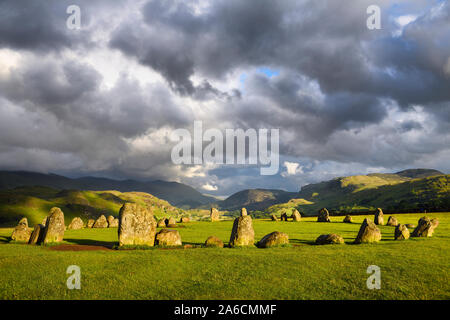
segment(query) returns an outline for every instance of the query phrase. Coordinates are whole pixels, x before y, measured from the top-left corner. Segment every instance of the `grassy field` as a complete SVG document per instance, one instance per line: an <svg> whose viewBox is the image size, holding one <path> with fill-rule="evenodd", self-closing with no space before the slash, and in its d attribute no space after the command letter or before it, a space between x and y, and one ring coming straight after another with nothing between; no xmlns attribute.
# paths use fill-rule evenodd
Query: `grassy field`
<svg viewBox="0 0 450 320"><path fill-rule="evenodd" d="M300 222L272 222L268 220L254 220L255 241L274 230L288 233L293 246L289 247L265 249L252 248L238 249L217 249L213 248L128 250L78 251L57 251L47 247L7 243L13 229L0 229L0 299L7 299L450 299L450 279L448 271L450 266L450 213L435 213L427 216L439 218L440 224L432 238L414 238L404 241L393 241L394 227L382 226L383 240L376 244L352 245L364 216L355 216L353 225L341 223L343 217L332 217L332 223L317 223L314 218L305 218ZM178 229L185 244L200 245L212 234L227 242L232 228L232 221L214 222L191 222ZM114 246L117 242L117 229L86 229L66 231L64 238L66 243ZM370 290L366 288L367 268L370 264L381 267L381 290ZM67 275L66 270L69 265L81 266L81 290L69 290L66 286ZM346 241L346 245L322 246L312 245L319 234L340 233ZM417 224L418 219L424 214L403 214L397 216L400 222Z"/></svg>

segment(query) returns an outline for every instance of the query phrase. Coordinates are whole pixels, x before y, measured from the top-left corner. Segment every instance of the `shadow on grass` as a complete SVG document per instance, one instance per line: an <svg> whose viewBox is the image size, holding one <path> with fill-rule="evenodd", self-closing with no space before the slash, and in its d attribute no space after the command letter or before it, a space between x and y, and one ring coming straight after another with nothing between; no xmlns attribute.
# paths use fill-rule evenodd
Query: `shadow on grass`
<svg viewBox="0 0 450 320"><path fill-rule="evenodd" d="M117 243L119 242L111 241L103 241L84 239L68 239L64 238L63 240L66 242L74 243L77 244L82 245L101 246L106 247L111 249L119 244Z"/></svg>
<svg viewBox="0 0 450 320"><path fill-rule="evenodd" d="M0 237L0 243L3 244L8 243L12 240L11 237L1 236Z"/></svg>

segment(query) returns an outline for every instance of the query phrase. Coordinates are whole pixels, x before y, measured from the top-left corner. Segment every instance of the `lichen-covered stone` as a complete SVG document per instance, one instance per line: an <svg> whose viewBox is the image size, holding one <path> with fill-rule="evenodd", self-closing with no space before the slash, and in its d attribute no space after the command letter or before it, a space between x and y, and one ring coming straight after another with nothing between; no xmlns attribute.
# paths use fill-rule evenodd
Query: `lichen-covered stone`
<svg viewBox="0 0 450 320"><path fill-rule="evenodd" d="M270 247L284 245L289 244L289 238L288 234L276 231L271 233L264 236L256 245L260 248L268 248Z"/></svg>
<svg viewBox="0 0 450 320"><path fill-rule="evenodd" d="M166 220L167 219L163 218L159 220L158 219L157 226L157 227L162 228L166 227Z"/></svg>
<svg viewBox="0 0 450 320"><path fill-rule="evenodd" d="M399 224L397 219L393 216L389 216L387 223L387 226L397 226Z"/></svg>
<svg viewBox="0 0 450 320"><path fill-rule="evenodd" d="M241 208L241 217L247 216L248 214L246 208Z"/></svg>
<svg viewBox="0 0 450 320"><path fill-rule="evenodd" d="M319 210L317 222L330 222L330 219L328 210L325 208L323 208Z"/></svg>
<svg viewBox="0 0 450 320"><path fill-rule="evenodd" d="M27 218L23 217L19 222L18 224L14 229L11 238L13 241L24 242L28 242L30 238L32 232L28 226L28 223Z"/></svg>
<svg viewBox="0 0 450 320"><path fill-rule="evenodd" d="M165 221L167 226L170 225L176 225L176 221L175 218L171 217L170 217L165 220L167 221Z"/></svg>
<svg viewBox="0 0 450 320"><path fill-rule="evenodd" d="M374 219L374 223L377 225L384 225L384 216L383 212L381 208L377 208L377 212L375 214Z"/></svg>
<svg viewBox="0 0 450 320"><path fill-rule="evenodd" d="M65 228L64 215L60 208L54 207L50 211L46 221L43 238L43 243L45 244L57 242L61 242L63 240Z"/></svg>
<svg viewBox="0 0 450 320"><path fill-rule="evenodd" d="M157 233L156 236L156 244L160 246L181 246L182 244L181 237L178 231L177 230L163 229Z"/></svg>
<svg viewBox="0 0 450 320"><path fill-rule="evenodd" d="M292 218L294 222L298 222L301 221L301 216L298 210L295 209L292 214L291 217Z"/></svg>
<svg viewBox="0 0 450 320"><path fill-rule="evenodd" d="M156 230L156 222L154 218L152 210L134 203L125 203L120 210L119 215L119 224L118 233L120 246L127 245L139 245L154 246Z"/></svg>
<svg viewBox="0 0 450 320"><path fill-rule="evenodd" d="M95 222L93 226L93 228L107 228L108 226L108 222L105 216L103 215L101 215Z"/></svg>
<svg viewBox="0 0 450 320"><path fill-rule="evenodd" d="M345 223L352 223L352 217L350 215L346 215L343 221Z"/></svg>
<svg viewBox="0 0 450 320"><path fill-rule="evenodd" d="M32 232L28 242L28 244L39 244L42 242L44 234L45 226L41 224L37 224L39 225L35 225L33 232Z"/></svg>
<svg viewBox="0 0 450 320"><path fill-rule="evenodd" d="M107 219L108 227L109 228L119 227L118 226L118 219L114 218L111 214L110 217L109 215Z"/></svg>
<svg viewBox="0 0 450 320"><path fill-rule="evenodd" d="M215 208L211 208L210 215L211 222L219 221L220 219L219 211Z"/></svg>
<svg viewBox="0 0 450 320"><path fill-rule="evenodd" d="M235 219L234 222L229 243L231 247L245 246L254 245L254 231L251 217L247 215L248 216L242 216Z"/></svg>
<svg viewBox="0 0 450 320"><path fill-rule="evenodd" d="M95 223L95 220L93 219L89 219L87 223L87 228L92 228Z"/></svg>
<svg viewBox="0 0 450 320"><path fill-rule="evenodd" d="M380 229L376 226L374 222L371 221L366 218L361 225L359 232L355 240L356 245L357 244L362 243L370 243L377 242L381 240L381 233Z"/></svg>
<svg viewBox="0 0 450 320"><path fill-rule="evenodd" d="M75 230L82 229L84 226L84 224L80 217L75 217L71 222L67 228L67 229L71 230Z"/></svg>
<svg viewBox="0 0 450 320"><path fill-rule="evenodd" d="M410 235L410 233L408 229L405 225L401 224L398 224L395 229L394 236L395 240L405 240L409 239Z"/></svg>
<svg viewBox="0 0 450 320"><path fill-rule="evenodd" d="M190 222L190 219L187 217L183 217L180 219L180 223L186 223Z"/></svg>
<svg viewBox="0 0 450 320"><path fill-rule="evenodd" d="M219 237L214 236L209 236L205 242L205 246L208 247L216 247L223 248L224 246L224 245L223 241L218 238Z"/></svg>
<svg viewBox="0 0 450 320"><path fill-rule="evenodd" d="M433 234L434 230L438 227L439 223L438 219L431 219L427 217L421 217L423 218L419 219L417 227L414 230L411 235L413 237L431 237Z"/></svg>
<svg viewBox="0 0 450 320"><path fill-rule="evenodd" d="M344 240L343 237L337 234L328 234L324 235L321 235L317 238L315 242L317 245L336 244L344 244Z"/></svg>

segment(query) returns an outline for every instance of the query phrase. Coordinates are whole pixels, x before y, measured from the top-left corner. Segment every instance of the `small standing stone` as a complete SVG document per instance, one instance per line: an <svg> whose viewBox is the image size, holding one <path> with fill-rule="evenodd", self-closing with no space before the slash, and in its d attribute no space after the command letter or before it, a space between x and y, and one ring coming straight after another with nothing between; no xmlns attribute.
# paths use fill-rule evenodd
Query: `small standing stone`
<svg viewBox="0 0 450 320"><path fill-rule="evenodd" d="M65 227L64 220L64 215L60 208L55 207L50 210L49 215L47 219L43 237L43 242L44 244L56 242L61 242L63 239Z"/></svg>
<svg viewBox="0 0 450 320"><path fill-rule="evenodd" d="M31 234L28 244L38 244L42 243L45 226L41 224L37 224L39 225L35 225L33 232Z"/></svg>
<svg viewBox="0 0 450 320"><path fill-rule="evenodd" d="M87 228L92 228L95 223L95 220L93 219L89 219L87 223Z"/></svg>
<svg viewBox="0 0 450 320"><path fill-rule="evenodd" d="M80 217L75 217L71 222L67 228L67 229L71 230L75 230L82 229L84 226L84 224Z"/></svg>
<svg viewBox="0 0 450 320"><path fill-rule="evenodd" d="M371 221L366 218L361 225L359 232L355 240L356 245L357 244L364 243L370 243L377 242L381 240L381 232L374 222Z"/></svg>
<svg viewBox="0 0 450 320"><path fill-rule="evenodd" d="M326 208L321 208L318 214L318 217L317 222L331 222L330 219L328 210Z"/></svg>
<svg viewBox="0 0 450 320"><path fill-rule="evenodd" d="M211 222L219 221L220 219L219 211L215 208L211 208L210 215Z"/></svg>
<svg viewBox="0 0 450 320"><path fill-rule="evenodd" d="M25 217L20 220L18 224L13 231L11 238L13 241L24 242L28 242L32 233L28 226L28 222L26 217L25 219Z"/></svg>
<svg viewBox="0 0 450 320"><path fill-rule="evenodd" d="M375 213L374 222L377 225L383 225L384 223L384 216L383 212L381 208L377 208L377 212Z"/></svg>
<svg viewBox="0 0 450 320"><path fill-rule="evenodd" d="M187 217L183 217L180 219L180 223L186 223L190 222L190 219Z"/></svg>
<svg viewBox="0 0 450 320"><path fill-rule="evenodd" d="M344 244L344 240L343 237L337 234L328 234L324 235L321 235L317 238L315 242L317 245L336 244Z"/></svg>
<svg viewBox="0 0 450 320"><path fill-rule="evenodd" d="M346 215L343 221L345 223L352 223L352 217L350 215Z"/></svg>
<svg viewBox="0 0 450 320"><path fill-rule="evenodd" d="M181 246L182 244L181 237L178 231L177 230L163 229L157 233L156 236L156 244L162 246Z"/></svg>
<svg viewBox="0 0 450 320"><path fill-rule="evenodd" d="M423 218L419 219L417 227L414 230L411 235L413 237L431 237L435 229L438 227L439 223L438 219L431 219L427 217L421 217Z"/></svg>
<svg viewBox="0 0 450 320"><path fill-rule="evenodd" d="M298 210L296 209L295 209L292 214L292 216L291 216L294 222L298 222L301 221L301 216Z"/></svg>
<svg viewBox="0 0 450 320"><path fill-rule="evenodd" d="M105 216L103 215L101 215L95 222L93 226L93 228L107 228L108 226L108 222Z"/></svg>
<svg viewBox="0 0 450 320"><path fill-rule="evenodd" d="M214 247L223 248L224 246L224 245L223 241L218 238L219 237L214 236L209 236L205 242L205 246L208 247Z"/></svg>
<svg viewBox="0 0 450 320"><path fill-rule="evenodd" d="M397 219L393 216L389 216L387 223L388 226L397 226L399 224Z"/></svg>
<svg viewBox="0 0 450 320"><path fill-rule="evenodd" d="M158 228L162 228L166 227L166 220L167 219L163 218L159 220L158 219L157 226Z"/></svg>
<svg viewBox="0 0 450 320"><path fill-rule="evenodd" d="M409 239L410 235L410 233L407 227L403 224L398 224L395 229L395 231L394 236L395 240L405 240Z"/></svg>

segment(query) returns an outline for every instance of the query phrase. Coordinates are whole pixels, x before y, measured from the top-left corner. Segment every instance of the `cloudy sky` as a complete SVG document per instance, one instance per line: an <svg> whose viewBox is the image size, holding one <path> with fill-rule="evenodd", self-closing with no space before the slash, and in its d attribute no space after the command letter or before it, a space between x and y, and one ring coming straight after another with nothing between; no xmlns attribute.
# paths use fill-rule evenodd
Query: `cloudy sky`
<svg viewBox="0 0 450 320"><path fill-rule="evenodd" d="M92 175L123 179L161 179L186 183L205 193L225 195L247 188L274 188L296 191L303 185L344 175L389 172L419 167L450 171L450 8L449 1L417 0L398 1L386 0L339 1L335 0L242 0L152 1L0 0L0 170L17 169L59 173L74 177ZM280 129L280 170L276 176L261 176L258 166L215 165L211 164L190 166L172 164L170 154L174 144L169 138L172 131L178 128L192 129L195 120L202 120L205 128ZM368 30L366 23L368 6L374 4L381 8L381 30ZM74 4L81 8L81 30L70 30L66 25L68 6Z"/></svg>

